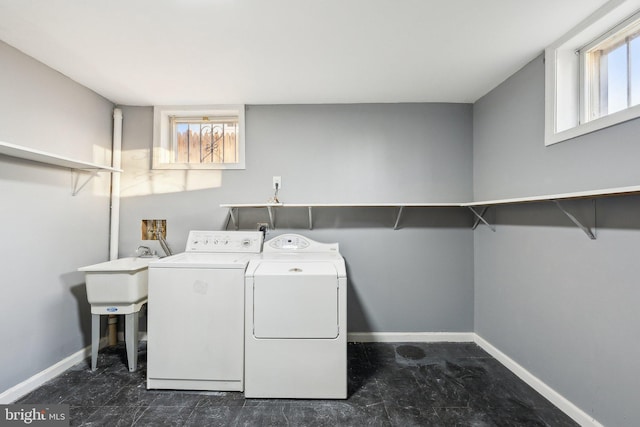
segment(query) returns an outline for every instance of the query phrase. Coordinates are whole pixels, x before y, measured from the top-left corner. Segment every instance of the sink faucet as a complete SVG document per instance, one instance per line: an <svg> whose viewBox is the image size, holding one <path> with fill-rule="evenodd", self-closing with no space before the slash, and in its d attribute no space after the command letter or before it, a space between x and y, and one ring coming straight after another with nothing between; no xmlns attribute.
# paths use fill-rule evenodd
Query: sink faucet
<svg viewBox="0 0 640 427"><path fill-rule="evenodd" d="M139 246L136 251L137 255L140 257L150 257L154 256L153 252L151 250L148 246Z"/></svg>

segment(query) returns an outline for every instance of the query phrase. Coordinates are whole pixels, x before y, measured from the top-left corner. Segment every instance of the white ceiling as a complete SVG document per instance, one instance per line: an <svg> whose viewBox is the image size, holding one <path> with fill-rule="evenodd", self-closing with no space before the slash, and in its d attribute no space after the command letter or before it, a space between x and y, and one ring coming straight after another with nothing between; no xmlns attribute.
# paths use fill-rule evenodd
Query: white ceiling
<svg viewBox="0 0 640 427"><path fill-rule="evenodd" d="M0 39L120 105L182 105L241 103L253 104L391 102L474 102L542 52L545 47L606 2L601 0L145 0L0 0Z"/></svg>

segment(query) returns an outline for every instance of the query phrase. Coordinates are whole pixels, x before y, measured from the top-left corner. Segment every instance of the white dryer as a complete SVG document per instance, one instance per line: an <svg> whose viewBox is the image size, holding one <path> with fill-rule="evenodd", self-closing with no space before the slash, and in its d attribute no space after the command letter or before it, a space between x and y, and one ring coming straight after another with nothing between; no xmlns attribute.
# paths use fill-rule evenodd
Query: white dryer
<svg viewBox="0 0 640 427"><path fill-rule="evenodd" d="M326 398L343 399L347 397L347 308L347 279L344 259L339 252L338 243L323 244L296 234L284 234L265 243L262 256L250 261L246 271L245 344L245 398Z"/></svg>
<svg viewBox="0 0 640 427"><path fill-rule="evenodd" d="M149 263L148 290L147 388L168 389L212 390L243 391L244 328L244 281L245 271L250 259L258 256L262 248L263 233L259 232L235 231L190 231L185 252Z"/></svg>

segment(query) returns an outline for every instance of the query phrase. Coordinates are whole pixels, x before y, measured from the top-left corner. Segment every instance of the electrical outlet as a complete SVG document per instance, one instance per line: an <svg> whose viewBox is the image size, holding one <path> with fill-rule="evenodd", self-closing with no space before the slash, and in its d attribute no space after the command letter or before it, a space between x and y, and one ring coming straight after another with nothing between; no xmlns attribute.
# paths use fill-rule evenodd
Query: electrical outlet
<svg viewBox="0 0 640 427"><path fill-rule="evenodd" d="M282 189L282 183L281 176L273 176L273 189Z"/></svg>

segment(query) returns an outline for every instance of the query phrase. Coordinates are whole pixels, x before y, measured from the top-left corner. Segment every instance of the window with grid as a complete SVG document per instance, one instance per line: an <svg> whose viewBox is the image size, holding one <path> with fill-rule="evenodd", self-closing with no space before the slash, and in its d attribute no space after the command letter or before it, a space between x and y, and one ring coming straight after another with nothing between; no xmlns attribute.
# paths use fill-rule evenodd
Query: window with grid
<svg viewBox="0 0 640 427"><path fill-rule="evenodd" d="M238 117L201 117L193 118L171 116L171 123L175 162L180 163L198 164L213 163L236 163L238 158L238 146L237 142L238 132Z"/></svg>
<svg viewBox="0 0 640 427"><path fill-rule="evenodd" d="M213 108L195 107L156 107L154 111L154 146L153 169L244 169L244 141L243 134L244 106L230 107L226 106Z"/></svg>

